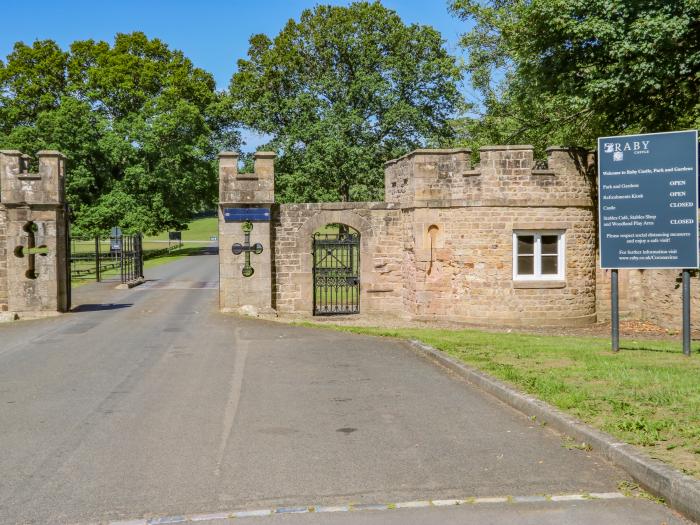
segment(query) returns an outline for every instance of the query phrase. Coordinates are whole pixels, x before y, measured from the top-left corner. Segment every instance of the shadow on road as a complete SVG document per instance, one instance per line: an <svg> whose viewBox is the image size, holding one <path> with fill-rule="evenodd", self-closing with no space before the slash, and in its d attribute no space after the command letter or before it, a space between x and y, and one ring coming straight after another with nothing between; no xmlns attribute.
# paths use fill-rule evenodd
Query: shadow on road
<svg viewBox="0 0 700 525"><path fill-rule="evenodd" d="M188 256L213 255L218 255L219 251L219 246L209 246L203 247L199 246L197 247L186 247L180 248L168 254L160 256L159 258L177 257Z"/></svg>
<svg viewBox="0 0 700 525"><path fill-rule="evenodd" d="M131 307L134 303L120 303L116 304L111 303L107 304L82 304L72 309L71 312L75 313L84 312L102 311L113 310Z"/></svg>
<svg viewBox="0 0 700 525"><path fill-rule="evenodd" d="M207 247L199 248L197 251L193 251L190 253L187 254L191 256L204 255L218 255L219 251L219 247L217 246L211 246Z"/></svg>

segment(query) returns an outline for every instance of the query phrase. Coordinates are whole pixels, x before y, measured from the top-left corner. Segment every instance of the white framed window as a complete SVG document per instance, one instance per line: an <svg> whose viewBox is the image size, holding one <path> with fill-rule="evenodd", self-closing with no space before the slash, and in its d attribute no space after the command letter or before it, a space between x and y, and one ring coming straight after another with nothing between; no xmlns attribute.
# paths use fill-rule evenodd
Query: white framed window
<svg viewBox="0 0 700 525"><path fill-rule="evenodd" d="M565 280L565 233L561 231L513 231L513 280Z"/></svg>

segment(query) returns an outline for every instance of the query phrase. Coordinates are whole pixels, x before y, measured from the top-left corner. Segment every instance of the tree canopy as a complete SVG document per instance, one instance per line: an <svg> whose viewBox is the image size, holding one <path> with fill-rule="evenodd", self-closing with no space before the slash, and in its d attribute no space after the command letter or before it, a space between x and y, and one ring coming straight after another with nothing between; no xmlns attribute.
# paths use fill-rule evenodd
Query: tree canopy
<svg viewBox="0 0 700 525"><path fill-rule="evenodd" d="M59 149L67 155L67 198L74 216L74 228L79 233L95 233L120 224L124 229L149 233L183 226L195 212L215 202L217 187L215 155L220 149L237 147L240 138L233 129L229 109L215 89L214 79L210 74L194 66L180 51L171 50L165 43L138 33L117 35L113 45L91 40L74 42L66 52L50 40L36 41L31 46L18 42L4 64L0 61L0 146L34 152L40 149Z"/></svg>
<svg viewBox="0 0 700 525"><path fill-rule="evenodd" d="M469 54L468 68L473 84L483 95L483 116L462 123L468 142L532 143L541 148L548 144L594 146L596 136L625 133L666 131L700 126L700 3L694 0L480 0L451 0L451 8L458 17L476 22L475 28L463 36L462 44Z"/></svg>
<svg viewBox="0 0 700 525"><path fill-rule="evenodd" d="M399 16L379 3L356 2L346 7L320 6L303 11L298 21L291 20L273 40L262 34L251 36L248 58L240 60L230 83L230 95L235 115L243 125L272 137L269 147L278 151L277 174L278 196L280 201L368 200L381 197L383 185L382 163L422 145L438 145L451 139L453 131L448 122L461 99L457 85L462 76L454 58L448 54L440 34L429 26L404 24Z"/></svg>

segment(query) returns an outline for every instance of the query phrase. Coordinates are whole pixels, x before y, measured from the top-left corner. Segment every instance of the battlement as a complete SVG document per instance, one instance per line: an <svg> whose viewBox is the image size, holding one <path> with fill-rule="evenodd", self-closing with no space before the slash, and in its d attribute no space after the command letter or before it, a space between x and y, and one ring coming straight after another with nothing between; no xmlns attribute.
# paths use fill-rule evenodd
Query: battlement
<svg viewBox="0 0 700 525"><path fill-rule="evenodd" d="M16 150L0 150L0 201L6 205L17 204L50 204L61 205L64 201L65 156L58 151L50 150L42 150L36 154L38 161L38 170L35 174L29 171L31 157Z"/></svg>
<svg viewBox="0 0 700 525"><path fill-rule="evenodd" d="M471 149L440 149L432 150L420 149L385 164L385 200L407 206L431 206L522 205L561 204L592 206L593 177L591 167L594 159L588 152L571 148L552 147L547 149L547 161L540 164L534 158L534 148L529 145L508 145L504 146L487 146L480 148L480 164L471 166Z"/></svg>
<svg viewBox="0 0 700 525"><path fill-rule="evenodd" d="M254 173L239 173L238 168L239 153L235 152L221 152L219 156L219 191L220 203L231 204L247 204L274 203L274 160L277 155L273 152L255 152L254 157Z"/></svg>

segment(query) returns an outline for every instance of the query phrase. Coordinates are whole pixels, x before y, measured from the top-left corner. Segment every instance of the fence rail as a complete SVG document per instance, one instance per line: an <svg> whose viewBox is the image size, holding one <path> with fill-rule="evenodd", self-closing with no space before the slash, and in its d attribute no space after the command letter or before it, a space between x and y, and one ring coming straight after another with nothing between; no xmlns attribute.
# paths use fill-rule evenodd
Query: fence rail
<svg viewBox="0 0 700 525"><path fill-rule="evenodd" d="M143 260L168 254L174 250L182 247L182 242L162 241L143 241L141 234L120 236L119 238L99 237L88 239L72 238L70 242L71 253L70 262L70 271L71 279L100 281L107 280L126 282L143 277Z"/></svg>

